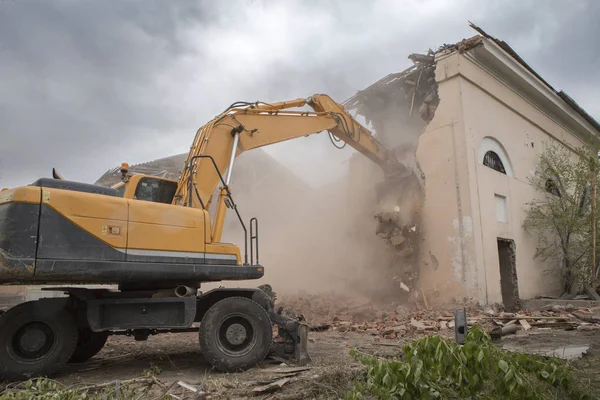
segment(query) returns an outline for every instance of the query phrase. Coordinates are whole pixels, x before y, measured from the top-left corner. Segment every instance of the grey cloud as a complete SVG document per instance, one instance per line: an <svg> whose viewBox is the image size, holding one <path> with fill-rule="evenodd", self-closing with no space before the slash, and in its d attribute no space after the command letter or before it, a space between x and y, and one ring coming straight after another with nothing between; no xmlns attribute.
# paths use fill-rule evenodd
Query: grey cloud
<svg viewBox="0 0 600 400"><path fill-rule="evenodd" d="M600 103L590 87L600 83L600 69L596 67L600 61L600 46L597 42L600 37L600 26L597 22L597 17L600 13L600 2L589 0L568 1L552 0L542 2L530 0L511 3L496 0L488 3L488 7L479 10L478 23L489 33L507 42L547 81L558 90L564 90L577 100L588 112L600 119Z"/></svg>
<svg viewBox="0 0 600 400"><path fill-rule="evenodd" d="M186 151L197 128L236 99L275 101L327 92L339 102L387 74L408 67L407 55L474 35L467 23L468 19L507 42L555 87L566 91L591 113L600 116L600 102L589 88L598 84L600 73L596 65L600 52L596 43L600 31L594 17L600 10L595 1L485 1L464 0L450 3L437 0L399 2L390 0L365 1L310 1L299 2L255 1L202 2L194 1L73 2L63 1L0 1L0 136L0 186L22 185L48 173L54 165L71 178L91 181L121 161L138 162ZM268 151L288 163L291 169L310 177L329 167L335 168L349 153L334 150L324 136L277 145Z"/></svg>
<svg viewBox="0 0 600 400"><path fill-rule="evenodd" d="M176 2L111 3L107 2L2 2L0 6L0 72L4 82L0 102L0 130L11 146L0 146L0 160L14 168L2 171L3 179L30 181L40 174L48 174L52 164L66 167L79 177L92 178L85 170L101 163L110 152L123 145L133 145L135 140L152 140L152 136L168 130L177 124L174 113L163 107L161 97L165 89L155 85L156 75L169 70L179 57L195 51L179 34L194 19L199 22L210 16L198 9L176 8Z"/></svg>

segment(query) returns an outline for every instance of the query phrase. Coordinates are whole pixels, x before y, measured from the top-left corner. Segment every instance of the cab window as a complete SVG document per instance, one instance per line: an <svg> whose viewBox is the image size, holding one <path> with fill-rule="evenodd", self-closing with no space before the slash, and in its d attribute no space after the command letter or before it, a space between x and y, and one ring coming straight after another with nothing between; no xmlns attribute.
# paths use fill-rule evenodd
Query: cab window
<svg viewBox="0 0 600 400"><path fill-rule="evenodd" d="M138 183L134 197L134 199L169 204L171 203L175 194L177 187L177 183L153 178L142 178Z"/></svg>
<svg viewBox="0 0 600 400"><path fill-rule="evenodd" d="M117 190L120 197L124 197L125 189L126 189L126 185L121 185L121 186L116 188L116 190Z"/></svg>

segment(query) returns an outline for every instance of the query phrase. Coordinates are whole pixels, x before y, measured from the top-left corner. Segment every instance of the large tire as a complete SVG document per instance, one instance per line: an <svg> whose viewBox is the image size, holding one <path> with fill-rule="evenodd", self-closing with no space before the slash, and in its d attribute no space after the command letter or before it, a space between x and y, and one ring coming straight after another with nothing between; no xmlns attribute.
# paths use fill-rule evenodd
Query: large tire
<svg viewBox="0 0 600 400"><path fill-rule="evenodd" d="M72 355L69 360L69 363L82 363L93 357L102 350L109 336L109 332L95 332L86 327L79 329L78 342L76 347Z"/></svg>
<svg viewBox="0 0 600 400"><path fill-rule="evenodd" d="M214 368L226 372L236 372L245 370L258 364L266 357L270 349L272 338L272 324L268 314L265 309L251 299L240 297L230 297L216 303L207 311L201 322L199 330L199 339L201 350L207 360Z"/></svg>
<svg viewBox="0 0 600 400"><path fill-rule="evenodd" d="M0 377L9 380L23 380L40 376L52 376L66 365L76 346L78 338L78 332L75 322L71 316L64 308L64 303L55 301L42 299L17 305L0 316Z"/></svg>

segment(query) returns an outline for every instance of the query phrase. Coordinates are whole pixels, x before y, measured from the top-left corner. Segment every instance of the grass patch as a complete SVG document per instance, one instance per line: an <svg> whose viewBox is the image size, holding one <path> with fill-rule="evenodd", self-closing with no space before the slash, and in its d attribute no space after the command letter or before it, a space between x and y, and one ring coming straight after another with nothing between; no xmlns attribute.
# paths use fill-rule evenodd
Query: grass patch
<svg viewBox="0 0 600 400"><path fill-rule="evenodd" d="M144 372L142 377L126 380L95 384L78 384L70 386L66 386L54 380L47 378L36 378L21 382L10 383L0 386L0 400L77 400L81 399L100 400L161 399L168 397L154 394L163 392L164 385L157 380L155 375L157 370L153 367Z"/></svg>

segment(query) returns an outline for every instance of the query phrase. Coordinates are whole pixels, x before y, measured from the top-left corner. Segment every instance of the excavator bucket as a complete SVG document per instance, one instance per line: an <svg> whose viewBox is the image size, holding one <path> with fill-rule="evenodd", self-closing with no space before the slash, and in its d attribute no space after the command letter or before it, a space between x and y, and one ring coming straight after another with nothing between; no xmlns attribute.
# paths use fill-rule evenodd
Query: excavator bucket
<svg viewBox="0 0 600 400"><path fill-rule="evenodd" d="M401 293L406 296L412 293L418 279L418 264L415 258L418 253L418 245L420 241L420 213L423 201L423 192L420 181L413 171L400 164L395 164L387 171L385 179L376 187L377 205L377 210L375 217L377 221L376 234L387 241L394 250L388 278L390 293Z"/></svg>
<svg viewBox="0 0 600 400"><path fill-rule="evenodd" d="M384 180L376 185L376 194L377 200L381 206L387 208L391 211L396 207L401 206L401 203L409 197L421 194L421 188L419 180L413 171L409 169L401 163L395 163L387 166L384 171Z"/></svg>

